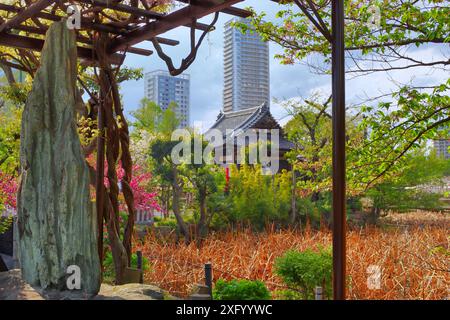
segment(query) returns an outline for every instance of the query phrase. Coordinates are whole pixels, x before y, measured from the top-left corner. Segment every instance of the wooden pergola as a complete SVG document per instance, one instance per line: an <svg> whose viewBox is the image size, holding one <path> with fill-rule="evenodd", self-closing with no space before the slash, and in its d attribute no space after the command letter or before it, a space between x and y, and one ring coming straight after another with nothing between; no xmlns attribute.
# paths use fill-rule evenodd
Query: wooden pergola
<svg viewBox="0 0 450 320"><path fill-rule="evenodd" d="M94 47L94 33L103 33L108 35L111 40L106 51L112 64L119 64L126 52L146 56L152 55L153 51L134 47L141 42L155 40L160 44L171 46L179 45L179 41L165 38L158 36L168 31L183 26L206 32L212 31L214 27L196 21L212 13L221 12L231 15L243 17L249 16L249 12L232 6L244 0L175 0L183 6L172 12L168 13L153 10L158 8L158 4L162 1L154 0L154 7L148 4L153 1L139 0L132 0L127 4L123 4L121 0L39 0L35 1L27 0L25 7L21 7L0 3L0 11L5 11L11 14L11 18L5 21L0 20L0 45L16 48L37 51L41 51L44 43L43 37L47 31L47 25L41 21L59 21L68 16L67 12L69 5L75 5L81 9L81 29L77 30L78 55L81 60L91 63L97 58ZM14 66L20 69L19 65Z"/></svg>
<svg viewBox="0 0 450 320"><path fill-rule="evenodd" d="M81 28L76 30L78 57L82 64L99 66L101 71L111 65L121 65L127 53L149 56L154 52L135 46L146 41L151 41L159 57L165 61L171 74L176 75L187 69L195 59L197 51L207 33L213 30L219 13L223 13L241 17L248 17L250 12L232 6L245 0L174 0L175 9L167 13L160 10L165 0L22 0L27 5L20 7L0 3L0 11L6 11L10 17L6 20L0 19L0 46L30 50L40 52L44 44L44 37L48 27L43 21L59 21L67 17L67 11L70 4L81 8ZM271 0L275 2L294 2L328 40L332 46L333 137L333 290L335 299L345 299L345 233L345 112L344 28L344 10L343 0L331 0L332 14L332 31L328 29L317 13L311 0ZM164 53L161 45L174 46L179 44L178 40L164 38L160 35L179 27L190 28L191 52L182 62L180 68L175 68L170 57ZM104 199L105 193L103 179L105 152L105 137L100 133L97 144L97 175L96 180L97 212L104 212ZM105 83L112 80L108 72L100 72L100 105L97 118L99 131L104 132L108 125L104 118L108 116L104 97L108 88ZM99 253L102 257L103 217L99 214ZM196 21L211 14L215 14L212 23L208 25ZM7 60L8 66L21 70L23 66ZM202 31L202 35L196 40L196 30ZM113 90L112 99L118 99L118 93ZM123 131L128 135L128 128Z"/></svg>

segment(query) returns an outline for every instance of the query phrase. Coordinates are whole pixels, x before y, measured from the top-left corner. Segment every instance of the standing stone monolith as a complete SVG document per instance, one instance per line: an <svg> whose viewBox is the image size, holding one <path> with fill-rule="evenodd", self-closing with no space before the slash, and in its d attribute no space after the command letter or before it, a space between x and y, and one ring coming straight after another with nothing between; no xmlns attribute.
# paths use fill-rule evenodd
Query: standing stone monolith
<svg viewBox="0 0 450 320"><path fill-rule="evenodd" d="M80 268L81 291L91 294L96 294L100 286L100 266L97 247L97 226L95 209L90 199L89 178L88 166L85 161L76 126L75 109L78 91L76 87L77 65L77 52L74 30L68 30L65 22L61 21L53 24L48 30L41 56L41 65L35 75L34 82L23 112L22 121L20 160L21 166L21 183L18 195L19 258L24 280L33 285L48 289L67 290L67 279L73 274L67 273L68 266L75 265Z"/></svg>

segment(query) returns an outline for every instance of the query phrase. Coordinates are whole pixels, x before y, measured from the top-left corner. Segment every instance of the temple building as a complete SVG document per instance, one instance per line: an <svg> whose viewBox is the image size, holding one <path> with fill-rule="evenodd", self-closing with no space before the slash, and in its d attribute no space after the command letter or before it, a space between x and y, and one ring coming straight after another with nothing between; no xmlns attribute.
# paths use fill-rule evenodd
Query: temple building
<svg viewBox="0 0 450 320"><path fill-rule="evenodd" d="M257 140L252 142L261 142L261 137L258 135L266 131L257 129L266 129L268 134L267 142L271 143L272 137L270 133L273 129L278 130L278 155L272 155L269 151L269 155L272 159L277 160L279 164L277 173L284 169L289 170L290 166L286 158L286 153L294 148L294 144L286 139L282 128L272 115L267 103L264 103L257 107L237 111L225 112L221 112L218 116L216 121L212 127L208 130L206 134L211 133L213 129L219 130L222 134L224 143L222 147L216 148L216 162L225 166L231 163L237 163L238 155L239 150L245 145L247 147L253 143L248 139L251 132L257 132ZM234 146L232 154L226 150L225 145L228 142ZM223 152L217 152L219 148Z"/></svg>

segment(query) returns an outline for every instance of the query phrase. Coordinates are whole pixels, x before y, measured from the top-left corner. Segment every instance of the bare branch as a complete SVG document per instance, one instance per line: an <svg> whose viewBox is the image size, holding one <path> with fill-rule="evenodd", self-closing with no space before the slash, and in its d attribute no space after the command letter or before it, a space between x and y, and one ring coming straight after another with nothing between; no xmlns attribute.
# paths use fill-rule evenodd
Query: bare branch
<svg viewBox="0 0 450 320"><path fill-rule="evenodd" d="M188 56L182 60L180 67L178 69L174 66L172 58L165 54L157 38L152 38L151 40L159 57L165 62L171 75L176 76L180 74L186 70L194 61L196 57L198 50L207 34L215 25L217 21L219 16L219 12L216 12L213 20L205 32L204 30L196 45L195 42L196 20L194 19L191 25L190 37L191 45L191 50Z"/></svg>

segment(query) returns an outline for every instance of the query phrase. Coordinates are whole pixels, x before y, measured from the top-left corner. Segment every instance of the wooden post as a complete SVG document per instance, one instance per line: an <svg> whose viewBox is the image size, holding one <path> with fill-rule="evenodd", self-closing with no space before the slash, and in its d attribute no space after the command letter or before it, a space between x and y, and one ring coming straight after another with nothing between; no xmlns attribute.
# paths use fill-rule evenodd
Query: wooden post
<svg viewBox="0 0 450 320"><path fill-rule="evenodd" d="M137 269L141 270L140 271L140 276L139 283L143 284L143 266L142 251L138 250L136 253L137 257Z"/></svg>
<svg viewBox="0 0 450 320"><path fill-rule="evenodd" d="M345 300L346 260L346 154L345 150L346 146L345 105L345 76L344 35L344 0L332 0L332 99L333 146L333 295L335 300Z"/></svg>
<svg viewBox="0 0 450 320"><path fill-rule="evenodd" d="M212 296L212 264L210 263L206 263L204 269L205 267L205 284L208 288L210 297L211 297L211 301L213 299Z"/></svg>

